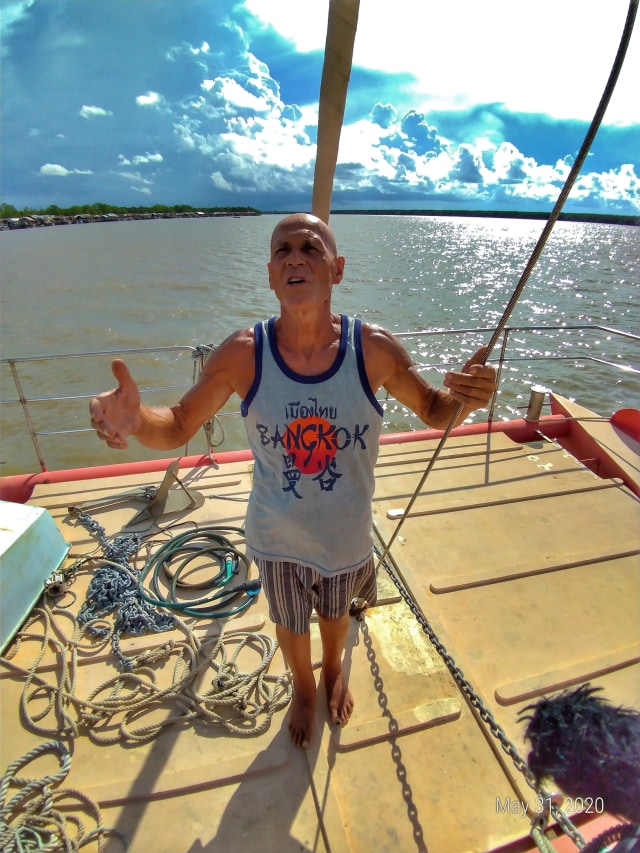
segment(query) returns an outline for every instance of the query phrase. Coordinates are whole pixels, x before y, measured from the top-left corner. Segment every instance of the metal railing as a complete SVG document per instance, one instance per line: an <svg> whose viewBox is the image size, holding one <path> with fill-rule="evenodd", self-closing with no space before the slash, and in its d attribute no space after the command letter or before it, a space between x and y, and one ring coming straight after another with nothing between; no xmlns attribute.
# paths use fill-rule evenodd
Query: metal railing
<svg viewBox="0 0 640 853"><path fill-rule="evenodd" d="M54 404L66 401L76 401L89 400L98 392L94 391L80 394L54 394L30 396L24 390L25 384L21 378L20 370L31 364L46 364L48 368L53 368L61 362L76 359L84 361L108 358L112 359L132 355L151 355L188 353L193 360L191 382L169 385L159 385L152 388L140 387L142 395L151 391L181 391L189 387L196 379L204 359L204 350L198 347L177 345L151 348L132 348L110 351L96 351L55 355L10 358L0 360L0 367L7 366L10 371L17 398L1 399L0 404L3 408L10 405L19 405L22 409L25 424L42 471L48 470L39 438L57 435L69 435L92 431L89 426L66 429L60 428L36 429L32 415L32 407L37 404Z"/></svg>
<svg viewBox="0 0 640 853"><path fill-rule="evenodd" d="M195 382L213 345L195 346L176 346L148 348L131 348L114 351L100 351L43 356L8 358L0 360L0 370L9 370L17 396L0 400L2 407L20 406L27 432L43 471L48 470L40 439L56 435L69 435L93 431L89 426L66 428L48 426L45 430L36 428L32 414L33 406L43 404L58 404L67 401L88 401L97 391L74 394L69 393L30 395L26 392L23 374L27 365L45 365L56 373L56 367L60 362L75 359L86 361L135 355L148 356L189 354L192 364L191 379L182 383L140 387L141 395L167 391L182 392ZM500 347L495 350L491 361L497 369L501 381L505 366L518 362L557 361L578 363L591 362L622 373L640 375L640 369L631 364L616 363L584 352L577 354L508 354L514 333L537 334L580 331L600 332L634 344L640 343L640 336L610 327L588 324L584 325L570 325L510 326L503 330ZM419 343L428 338L448 337L447 349L451 349L451 338L471 336L478 339L474 346L478 347L492 330L485 328L459 328L396 333L405 342L412 340ZM444 370L459 366L467 357L462 357L452 361L424 362L420 360L421 352L411 354L420 371L431 369ZM224 416L240 416L239 410L233 409L218 413ZM386 402L391 398L381 389L380 399ZM493 405L488 416L492 417ZM211 446L208 436L208 451ZM185 445L185 454L189 451Z"/></svg>

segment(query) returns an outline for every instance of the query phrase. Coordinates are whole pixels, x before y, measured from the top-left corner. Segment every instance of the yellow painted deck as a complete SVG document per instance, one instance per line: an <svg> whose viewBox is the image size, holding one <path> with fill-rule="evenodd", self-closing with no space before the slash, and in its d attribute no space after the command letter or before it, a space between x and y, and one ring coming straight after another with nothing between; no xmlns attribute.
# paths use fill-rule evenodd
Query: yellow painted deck
<svg viewBox="0 0 640 853"><path fill-rule="evenodd" d="M301 853L370 853L424 851L431 853L528 849L529 820L520 805L536 796L483 725L382 567L378 602L360 623L353 618L345 655L345 668L357 702L352 719L344 729L332 730L319 697L314 745L306 753L291 745L286 728L287 709L277 712L262 735L241 737L198 720L170 725L148 744L96 743L82 731L74 740L71 770L62 787L78 789L100 806L104 825L123 833L133 853ZM391 559L432 628L522 755L527 756L517 713L544 693L587 681L601 687L614 703L640 707L640 502L617 480L601 480L550 441L521 446L497 434L450 438L391 549ZM3 767L55 733L55 712L40 697L40 732L26 730L19 710L25 671L31 667L41 643L35 639L10 648L1 672L1 750ZM377 536L388 541L435 447L423 441L382 446L378 464L374 514ZM250 464L181 471L181 481L204 495L204 505L193 512L161 521L242 525L250 481ZM99 551L98 542L68 514L68 505L158 482L161 475L151 475L38 487L30 503L49 509L75 556ZM75 692L83 697L118 672L108 647L80 652ZM226 638L243 629L275 636L262 595L250 609L225 625ZM117 533L141 506L132 503L90 512L109 534ZM129 720L129 732L178 713L177 705L159 703L153 712ZM52 645L38 666L39 677L53 683L60 672L61 658ZM123 640L122 649L129 653L165 643L174 632ZM151 665L160 686L171 680L176 655ZM90 574L82 570L72 586L77 608L83 600ZM217 633L218 623L191 620L201 641ZM117 732L112 722L94 734L110 742ZM239 661L248 671L256 664L248 650ZM212 674L204 669L197 688L207 690ZM108 852L124 849L115 837L104 842ZM269 672L285 672L279 651ZM60 617L61 632L71 633L72 622ZM315 657L320 655L316 625L312 631Z"/></svg>

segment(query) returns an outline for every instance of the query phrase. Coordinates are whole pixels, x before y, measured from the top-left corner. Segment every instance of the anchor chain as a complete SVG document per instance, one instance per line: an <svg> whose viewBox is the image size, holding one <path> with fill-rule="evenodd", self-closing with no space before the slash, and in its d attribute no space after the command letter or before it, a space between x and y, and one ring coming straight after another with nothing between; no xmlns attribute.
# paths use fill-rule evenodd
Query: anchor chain
<svg viewBox="0 0 640 853"><path fill-rule="evenodd" d="M123 669L128 671L133 664L123 653L120 646L121 634L140 635L151 632L162 632L175 627L175 620L172 615L160 611L141 597L138 592L138 572L131 567L130 560L139 550L142 544L142 535L134 533L116 537L110 542L104 528L86 512L80 511L75 514L78 520L87 531L97 536L104 554L104 564L97 569L89 585L87 597L78 614L79 623L86 626L95 636L105 636L109 629L95 623L108 613L115 612L115 621L111 641L113 651Z"/></svg>
<svg viewBox="0 0 640 853"><path fill-rule="evenodd" d="M78 520L87 531L97 536L105 558L114 562L128 563L130 558L138 551L142 543L142 535L135 533L115 537L111 543L107 537L105 529L85 511L80 510L75 513Z"/></svg>
<svg viewBox="0 0 640 853"><path fill-rule="evenodd" d="M584 838L568 817L552 799L550 794L537 785L535 777L529 768L524 758L520 755L516 746L508 737L491 712L486 706L452 656L437 635L420 608L386 559L382 559L382 563L393 584L442 659L457 685L469 703L476 711L480 718L500 744L503 750L511 759L515 767L523 776L529 786L539 795L550 804L548 811L578 848L583 849L586 843ZM540 830L541 816L537 816L534 820L532 826Z"/></svg>

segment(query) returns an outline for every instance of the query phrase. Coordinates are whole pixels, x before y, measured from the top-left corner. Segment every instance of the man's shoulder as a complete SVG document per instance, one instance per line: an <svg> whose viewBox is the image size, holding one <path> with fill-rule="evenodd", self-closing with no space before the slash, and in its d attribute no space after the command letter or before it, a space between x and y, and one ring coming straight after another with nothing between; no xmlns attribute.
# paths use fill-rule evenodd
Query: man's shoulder
<svg viewBox="0 0 640 853"><path fill-rule="evenodd" d="M255 337L253 327L233 332L219 345L214 348L206 362L203 369L203 376L206 380L225 383L243 398L248 391L253 380L255 365Z"/></svg>
<svg viewBox="0 0 640 853"><path fill-rule="evenodd" d="M245 328L232 333L218 345L215 345L207 361L207 365L210 369L215 368L238 366L248 362L253 362L255 347L255 334L253 328Z"/></svg>
<svg viewBox="0 0 640 853"><path fill-rule="evenodd" d="M380 347L387 348L390 344L399 343L395 335L384 327L378 324L365 322L363 321L361 324L363 343L373 348Z"/></svg>
<svg viewBox="0 0 640 853"><path fill-rule="evenodd" d="M365 365L372 379L372 385L377 382L376 388L385 382L389 375L400 367L406 368L411 362L409 355L398 337L381 325L362 322L362 343Z"/></svg>
<svg viewBox="0 0 640 853"><path fill-rule="evenodd" d="M219 350L233 350L240 351L254 348L255 342L255 331L253 327L233 331L217 348Z"/></svg>

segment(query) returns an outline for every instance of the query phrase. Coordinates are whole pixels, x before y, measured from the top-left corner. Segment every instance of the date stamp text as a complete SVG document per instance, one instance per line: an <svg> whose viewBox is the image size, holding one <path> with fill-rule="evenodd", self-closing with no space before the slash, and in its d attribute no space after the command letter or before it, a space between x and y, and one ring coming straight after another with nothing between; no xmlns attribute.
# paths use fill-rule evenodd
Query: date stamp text
<svg viewBox="0 0 640 853"><path fill-rule="evenodd" d="M545 814L548 810L548 801L539 795L534 799L525 801L509 797L501 798L496 796L496 814L502 814L519 815L523 817L532 814ZM599 815L605 812L605 805L602 797L594 797L577 798L565 797L562 807L567 814L584 814Z"/></svg>

